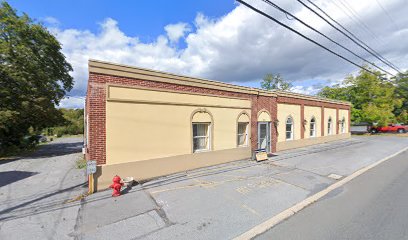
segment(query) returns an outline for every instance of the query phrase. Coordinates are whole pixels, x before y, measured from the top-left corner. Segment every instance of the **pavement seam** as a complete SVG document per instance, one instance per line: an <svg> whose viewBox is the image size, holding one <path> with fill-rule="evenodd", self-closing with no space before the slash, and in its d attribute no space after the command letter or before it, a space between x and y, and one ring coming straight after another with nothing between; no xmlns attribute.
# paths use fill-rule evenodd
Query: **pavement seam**
<svg viewBox="0 0 408 240"><path fill-rule="evenodd" d="M330 192L342 186L357 177L373 168L386 161L408 150L408 147L406 147L401 150L378 161L368 166L362 168L356 171L350 175L336 182L325 189L305 199L291 207L283 211L269 219L247 231L238 236L233 239L235 240L242 240L251 239L273 227L284 220L285 220L306 207L322 198Z"/></svg>
<svg viewBox="0 0 408 240"><path fill-rule="evenodd" d="M175 223L171 222L166 213L162 207L163 206L160 206L156 200L152 195L152 194L144 189L143 190L145 193L152 201L156 207L156 209L155 209L157 213L162 219L164 222L166 227L174 224Z"/></svg>
<svg viewBox="0 0 408 240"><path fill-rule="evenodd" d="M173 183L173 181L177 182L181 181L205 176L221 174L227 172L264 165L273 164L280 161L301 156L304 156L325 151L329 151L344 147L348 147L357 144L362 143L362 141L358 141L350 139L350 140L340 142L336 141L330 142L331 145L324 147L320 149L309 146L305 147L302 151L292 152L294 153L288 152L292 150L287 150L286 155L279 155L268 159L267 161L257 162L253 160L244 159L233 163L228 163L220 164L215 166L198 168L198 169L191 170L176 174L172 174L165 176L159 178L154 181L143 184L144 189L154 188L155 187ZM309 151L308 148L312 148Z"/></svg>

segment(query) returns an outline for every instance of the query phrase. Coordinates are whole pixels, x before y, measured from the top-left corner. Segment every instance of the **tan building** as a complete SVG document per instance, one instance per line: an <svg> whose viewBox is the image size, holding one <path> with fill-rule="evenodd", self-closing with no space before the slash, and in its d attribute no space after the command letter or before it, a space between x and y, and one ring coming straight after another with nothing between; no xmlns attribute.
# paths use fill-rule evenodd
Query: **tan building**
<svg viewBox="0 0 408 240"><path fill-rule="evenodd" d="M238 160L251 158L257 149L264 149L268 152L275 152L349 137L350 111L350 103L285 92L270 91L233 85L221 82L206 80L99 61L89 60L89 78L86 105L86 160L96 160L98 165L94 180L97 189L103 189L110 185L113 175L131 176L138 180L145 180L177 172Z"/></svg>

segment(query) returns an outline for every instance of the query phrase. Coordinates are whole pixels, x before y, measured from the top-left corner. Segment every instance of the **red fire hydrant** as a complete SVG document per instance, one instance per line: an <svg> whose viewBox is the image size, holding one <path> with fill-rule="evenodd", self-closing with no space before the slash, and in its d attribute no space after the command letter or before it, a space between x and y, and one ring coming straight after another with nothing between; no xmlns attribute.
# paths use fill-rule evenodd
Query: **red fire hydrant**
<svg viewBox="0 0 408 240"><path fill-rule="evenodd" d="M115 177L114 175L113 181L112 179L113 183L113 184L110 185L110 188L114 189L113 190L112 196L115 197L119 196L121 195L120 190L121 192L121 188L124 184L121 182L121 178L120 177L116 175Z"/></svg>

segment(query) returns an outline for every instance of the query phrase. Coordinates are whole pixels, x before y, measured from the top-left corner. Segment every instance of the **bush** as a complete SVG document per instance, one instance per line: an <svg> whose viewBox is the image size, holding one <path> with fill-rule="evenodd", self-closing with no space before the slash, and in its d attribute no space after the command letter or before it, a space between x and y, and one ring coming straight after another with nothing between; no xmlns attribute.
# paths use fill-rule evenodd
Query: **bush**
<svg viewBox="0 0 408 240"><path fill-rule="evenodd" d="M1 157L8 156L12 156L21 154L22 152L34 149L38 144L39 140L36 134L32 136L27 136L22 138L19 142L14 144L10 144L0 143L0 155Z"/></svg>
<svg viewBox="0 0 408 240"><path fill-rule="evenodd" d="M50 128L44 129L44 134L51 135L55 135L58 137L60 137L64 135L74 135L83 134L84 128L84 122L83 113L84 115L83 109L60 109L61 113L62 112L65 119L65 122L60 125L61 126L57 126Z"/></svg>
<svg viewBox="0 0 408 240"><path fill-rule="evenodd" d="M87 164L86 165L86 161L83 155L82 157L77 160L76 163L76 167L77 169L81 169L85 168Z"/></svg>

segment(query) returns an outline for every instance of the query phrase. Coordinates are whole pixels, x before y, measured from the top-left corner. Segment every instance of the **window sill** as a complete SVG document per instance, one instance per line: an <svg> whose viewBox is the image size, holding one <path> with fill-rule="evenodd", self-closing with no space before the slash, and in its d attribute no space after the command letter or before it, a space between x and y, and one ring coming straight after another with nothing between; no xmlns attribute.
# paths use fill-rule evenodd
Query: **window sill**
<svg viewBox="0 0 408 240"><path fill-rule="evenodd" d="M238 145L237 148L249 147L248 146L248 145Z"/></svg>
<svg viewBox="0 0 408 240"><path fill-rule="evenodd" d="M195 153L200 153L205 152L209 152L212 150L208 149L203 149L201 150L196 150L192 152Z"/></svg>

